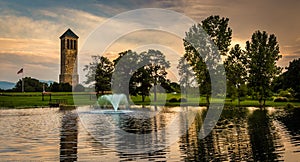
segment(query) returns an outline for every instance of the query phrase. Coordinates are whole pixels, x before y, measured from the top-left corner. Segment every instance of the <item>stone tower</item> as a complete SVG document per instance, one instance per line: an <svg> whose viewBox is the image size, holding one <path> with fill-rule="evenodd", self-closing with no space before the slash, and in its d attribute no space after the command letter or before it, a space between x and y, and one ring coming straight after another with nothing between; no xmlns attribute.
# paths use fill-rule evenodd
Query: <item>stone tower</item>
<svg viewBox="0 0 300 162"><path fill-rule="evenodd" d="M74 32L69 29L61 36L60 35L61 45L61 66L59 80L60 83L68 83L73 86L73 88L78 84L79 80L78 71L77 72L78 64L77 56L78 54L78 38L79 38Z"/></svg>

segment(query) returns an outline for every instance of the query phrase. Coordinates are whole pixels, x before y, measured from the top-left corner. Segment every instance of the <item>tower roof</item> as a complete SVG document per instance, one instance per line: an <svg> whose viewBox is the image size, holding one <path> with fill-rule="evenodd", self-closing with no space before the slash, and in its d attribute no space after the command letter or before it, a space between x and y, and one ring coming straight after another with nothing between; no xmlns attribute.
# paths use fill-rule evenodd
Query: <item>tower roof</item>
<svg viewBox="0 0 300 162"><path fill-rule="evenodd" d="M69 36L67 37L80 38L70 29L68 29L65 33L60 36L60 40L61 39L64 37Z"/></svg>

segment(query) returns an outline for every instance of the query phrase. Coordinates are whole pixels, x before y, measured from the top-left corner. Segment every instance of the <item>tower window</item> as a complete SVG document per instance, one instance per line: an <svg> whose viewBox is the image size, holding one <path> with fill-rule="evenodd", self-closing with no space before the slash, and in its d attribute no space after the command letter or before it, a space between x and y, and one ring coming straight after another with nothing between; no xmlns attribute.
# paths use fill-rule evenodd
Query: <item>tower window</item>
<svg viewBox="0 0 300 162"><path fill-rule="evenodd" d="M70 49L73 49L73 40L70 40Z"/></svg>
<svg viewBox="0 0 300 162"><path fill-rule="evenodd" d="M70 49L70 41L71 40L67 39L67 49Z"/></svg>
<svg viewBox="0 0 300 162"><path fill-rule="evenodd" d="M77 42L78 41L74 40L74 49L77 49Z"/></svg>

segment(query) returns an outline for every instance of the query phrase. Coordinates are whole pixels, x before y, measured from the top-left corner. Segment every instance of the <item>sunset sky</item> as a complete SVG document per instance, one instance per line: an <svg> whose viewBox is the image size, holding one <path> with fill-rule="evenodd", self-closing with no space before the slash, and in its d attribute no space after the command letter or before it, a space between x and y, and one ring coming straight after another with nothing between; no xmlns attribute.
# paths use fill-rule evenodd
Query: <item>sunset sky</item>
<svg viewBox="0 0 300 162"><path fill-rule="evenodd" d="M43 80L49 80L58 81L58 77L60 70L60 45L59 37L70 27L79 37L79 50L92 32L102 23L111 17L126 11L143 8L159 8L171 10L178 12L187 16L198 22L211 15L219 15L230 19L229 25L233 31L232 45L239 43L244 47L246 41L249 40L253 32L257 30L264 30L271 34L276 34L280 47L280 51L283 57L277 64L281 66L287 66L288 62L300 56L300 1L292 0L283 1L275 0L267 0L263 1L257 0L250 1L238 0L172 0L160 1L148 0L104 1L100 0L82 1L77 0L61 1L52 1L32 0L28 1L20 0L9 0L5 1L0 1L0 58L1 62L0 67L1 71L0 76L0 81L7 81L16 82L21 77L16 74L19 69L23 67L25 75ZM105 56L111 58L115 58L119 52L129 49L137 48L137 42L140 42L141 35L144 38L156 34L151 31L147 31L142 33L133 33L119 40L106 51ZM174 36L167 35L163 37L151 37L151 39L159 39L159 42L171 48L166 50L167 58L176 66L177 61L172 58L172 50L182 54L182 43L180 38L173 38ZM78 61L81 66L87 64L90 60L86 58ZM79 69L80 75L80 82L84 81L82 69Z"/></svg>

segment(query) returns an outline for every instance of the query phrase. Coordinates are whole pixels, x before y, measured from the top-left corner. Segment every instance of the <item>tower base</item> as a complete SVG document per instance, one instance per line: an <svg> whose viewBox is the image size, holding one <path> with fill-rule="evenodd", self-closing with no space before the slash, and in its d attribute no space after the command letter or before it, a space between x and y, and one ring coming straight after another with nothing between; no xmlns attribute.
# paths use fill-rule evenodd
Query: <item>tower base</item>
<svg viewBox="0 0 300 162"><path fill-rule="evenodd" d="M78 86L79 80L79 75L77 74L74 75L70 74L60 74L59 77L59 82L62 83L68 83L74 88L77 84Z"/></svg>

